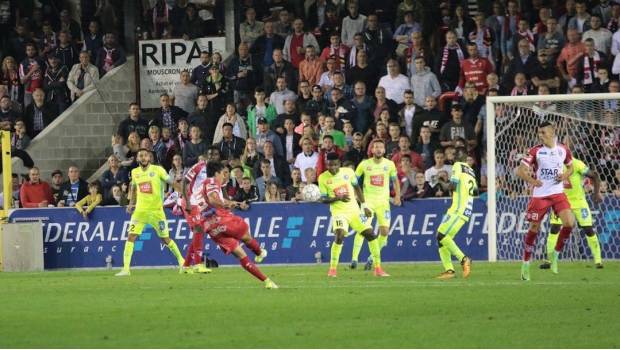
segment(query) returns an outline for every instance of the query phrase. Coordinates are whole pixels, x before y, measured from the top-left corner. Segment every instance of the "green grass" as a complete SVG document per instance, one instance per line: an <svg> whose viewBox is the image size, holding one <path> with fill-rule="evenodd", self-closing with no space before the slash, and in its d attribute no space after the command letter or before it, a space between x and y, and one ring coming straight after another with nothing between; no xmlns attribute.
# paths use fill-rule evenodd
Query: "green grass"
<svg viewBox="0 0 620 350"><path fill-rule="evenodd" d="M250 347L269 348L392 348L491 347L620 348L620 262L607 262L604 270L595 270L589 263L561 263L559 276L548 271L532 270L532 282L519 281L519 264L475 262L473 276L468 280L435 281L431 278L440 270L437 264L386 265L392 277L379 280L366 271L351 271L341 266L338 279L327 280L326 266L262 267L281 286L280 290L263 290L261 284L239 267L217 269L211 275L178 275L175 270L134 270L131 278L115 278L112 271L63 271L22 274L0 272L0 348L46 347L93 348L246 348Z"/></svg>

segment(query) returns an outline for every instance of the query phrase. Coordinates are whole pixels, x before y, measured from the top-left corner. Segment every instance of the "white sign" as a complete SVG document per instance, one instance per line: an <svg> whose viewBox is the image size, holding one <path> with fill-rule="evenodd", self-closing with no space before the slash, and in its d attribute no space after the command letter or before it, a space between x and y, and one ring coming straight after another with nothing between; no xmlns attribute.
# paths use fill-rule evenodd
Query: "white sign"
<svg viewBox="0 0 620 350"><path fill-rule="evenodd" d="M163 93L171 94L175 86L180 83L180 72L185 69L192 71L194 67L200 65L200 53L203 51L224 53L226 48L226 37L209 37L192 40L174 39L139 41L139 61L141 108L159 108L159 96Z"/></svg>

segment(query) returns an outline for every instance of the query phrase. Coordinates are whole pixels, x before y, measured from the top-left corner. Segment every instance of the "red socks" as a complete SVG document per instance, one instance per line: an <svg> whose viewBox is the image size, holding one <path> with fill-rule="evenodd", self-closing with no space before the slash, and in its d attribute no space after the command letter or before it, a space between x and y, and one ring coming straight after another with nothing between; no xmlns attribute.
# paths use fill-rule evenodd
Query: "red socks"
<svg viewBox="0 0 620 350"><path fill-rule="evenodd" d="M244 244L257 256L261 254L261 249L259 243L253 238L247 243Z"/></svg>
<svg viewBox="0 0 620 350"><path fill-rule="evenodd" d="M562 227L559 233L559 235L558 239L556 243L555 250L557 252L561 252L564 246L568 240L572 231L572 227Z"/></svg>
<svg viewBox="0 0 620 350"><path fill-rule="evenodd" d="M194 233L194 236L192 241L193 253L193 263L194 265L198 265L202 263L202 259L204 246L204 234L202 233Z"/></svg>
<svg viewBox="0 0 620 350"><path fill-rule="evenodd" d="M529 231L528 231L525 238L524 243L524 252L523 261L530 261L533 250L534 251L536 239L537 237L537 232Z"/></svg>
<svg viewBox="0 0 620 350"><path fill-rule="evenodd" d="M189 267L191 262L193 261L194 255L194 248L193 239L189 246L186 254L185 259L183 266L184 267Z"/></svg>
<svg viewBox="0 0 620 350"><path fill-rule="evenodd" d="M247 256L243 257L245 258L240 259L240 265L247 271L253 275L261 281L265 281L267 278L259 269L255 264L251 262Z"/></svg>

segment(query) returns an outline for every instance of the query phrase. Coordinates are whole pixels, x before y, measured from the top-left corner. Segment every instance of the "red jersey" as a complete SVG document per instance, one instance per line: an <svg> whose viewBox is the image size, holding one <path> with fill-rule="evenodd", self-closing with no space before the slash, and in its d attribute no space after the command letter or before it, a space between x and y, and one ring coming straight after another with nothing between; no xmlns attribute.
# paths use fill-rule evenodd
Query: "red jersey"
<svg viewBox="0 0 620 350"><path fill-rule="evenodd" d="M532 193L532 197L543 197L563 193L563 182L556 180L557 176L561 174L563 169L563 165L570 165L572 162L572 155L569 149L562 144L558 143L551 148L541 144L534 147L530 148L526 157L522 159L522 163L532 168L535 174L535 178L541 181L543 185L539 187L534 187Z"/></svg>
<svg viewBox="0 0 620 350"><path fill-rule="evenodd" d="M459 87L463 88L466 82L470 81L474 83L476 88L481 95L486 94L486 90L488 86L486 78L488 74L494 72L493 66L487 58L480 57L475 59L466 59L461 62L461 70L459 83Z"/></svg>
<svg viewBox="0 0 620 350"><path fill-rule="evenodd" d="M217 208L213 206L208 203L208 198L211 193L216 193L219 199L223 201L224 197L222 190L222 185L215 178L211 177L204 180L201 191L201 196L205 199L204 204L201 209L202 212L212 212L212 214L206 214L208 215L212 215L217 213L218 216L223 216L233 214L227 209L221 208Z"/></svg>

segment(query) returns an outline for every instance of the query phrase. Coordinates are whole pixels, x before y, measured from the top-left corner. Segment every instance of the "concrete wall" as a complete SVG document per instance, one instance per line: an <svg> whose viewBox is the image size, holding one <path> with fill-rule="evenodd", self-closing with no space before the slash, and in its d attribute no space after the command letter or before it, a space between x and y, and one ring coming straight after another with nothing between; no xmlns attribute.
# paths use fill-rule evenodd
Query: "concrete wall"
<svg viewBox="0 0 620 350"><path fill-rule="evenodd" d="M32 141L27 151L41 171L42 178L48 180L53 170L60 169L65 173L70 165L77 165L81 170L81 177L86 179L102 165L111 151L111 137L121 120L126 117L129 103L135 100L134 58L129 56L126 64L116 68L104 76L98 83L98 90L89 92L78 100Z"/></svg>

